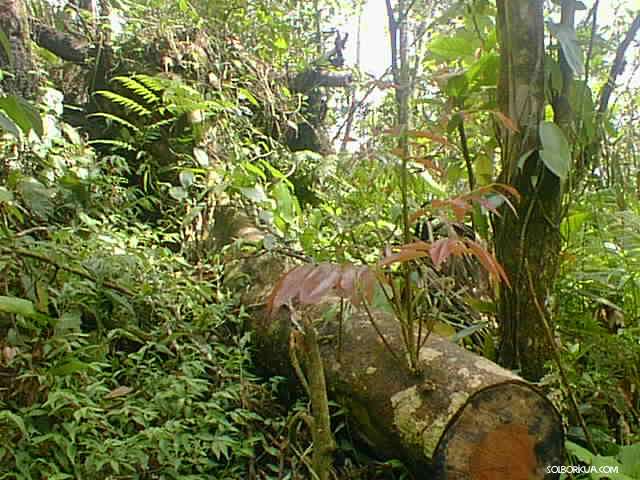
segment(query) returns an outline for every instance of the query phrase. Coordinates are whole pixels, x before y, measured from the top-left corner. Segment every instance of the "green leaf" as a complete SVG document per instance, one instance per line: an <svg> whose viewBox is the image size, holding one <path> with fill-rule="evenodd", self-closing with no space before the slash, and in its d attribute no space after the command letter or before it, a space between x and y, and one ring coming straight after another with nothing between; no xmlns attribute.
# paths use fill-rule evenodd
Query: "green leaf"
<svg viewBox="0 0 640 480"><path fill-rule="evenodd" d="M596 107L593 100L594 96L592 91L584 81L574 80L569 95L569 101L572 108L579 120L582 120L583 132L579 132L585 134L586 138L581 138L582 141L590 141L594 139L596 134L596 115Z"/></svg>
<svg viewBox="0 0 640 480"><path fill-rule="evenodd" d="M634 478L640 478L640 442L635 444L621 447L617 457L622 465L621 472Z"/></svg>
<svg viewBox="0 0 640 480"><path fill-rule="evenodd" d="M37 311L34 304L29 300L17 297L9 296L0 296L0 311L4 311L4 312L22 316L22 317L34 319L40 321L47 322L51 321L49 317Z"/></svg>
<svg viewBox="0 0 640 480"><path fill-rule="evenodd" d="M0 203L8 203L13 201L14 197L13 193L5 188L5 187L0 186Z"/></svg>
<svg viewBox="0 0 640 480"><path fill-rule="evenodd" d="M561 233L564 238L568 238L573 234L580 231L586 220L588 220L591 216L589 212L577 212L565 217L560 226Z"/></svg>
<svg viewBox="0 0 640 480"><path fill-rule="evenodd" d="M37 109L23 98L14 95L11 95L0 98L0 107L9 118L26 134L32 129L41 137L43 134L43 127L42 120Z"/></svg>
<svg viewBox="0 0 640 480"><path fill-rule="evenodd" d="M563 132L555 123L546 121L541 121L539 133L542 145L542 149L539 153L546 167L563 181L567 178L571 162L571 154L568 142Z"/></svg>
<svg viewBox="0 0 640 480"><path fill-rule="evenodd" d="M24 299L16 297L0 296L0 310L5 312L20 315L27 317L31 317L38 314L33 303L29 300Z"/></svg>
<svg viewBox="0 0 640 480"><path fill-rule="evenodd" d="M563 78L561 69L559 63L550 55L546 55L544 63L545 72L545 76L548 83L545 85L550 88L553 92L557 93L562 91L563 83Z"/></svg>
<svg viewBox="0 0 640 480"><path fill-rule="evenodd" d="M180 187L174 187L176 186L169 188L169 195L176 200L181 201L185 200L185 199L189 197L187 192L184 188Z"/></svg>
<svg viewBox="0 0 640 480"><path fill-rule="evenodd" d="M20 136L20 129L13 120L6 116L4 112L0 111L0 127L17 138L21 137Z"/></svg>
<svg viewBox="0 0 640 480"><path fill-rule="evenodd" d="M493 179L493 163L491 158L487 155L478 155L474 163L474 168L479 185L486 185L491 183Z"/></svg>
<svg viewBox="0 0 640 480"><path fill-rule="evenodd" d="M286 40L282 37L280 37L274 42L274 46L279 49L282 50L287 50L288 46L288 44Z"/></svg>
<svg viewBox="0 0 640 480"><path fill-rule="evenodd" d="M575 76L584 76L584 71L583 54L578 42L574 28L568 25L549 22L549 30L559 41L564 55Z"/></svg>
<svg viewBox="0 0 640 480"><path fill-rule="evenodd" d="M566 441L565 445L567 452L576 457L579 461L584 462L590 464L594 458L594 454L585 448L577 444L570 441Z"/></svg>
<svg viewBox="0 0 640 480"><path fill-rule="evenodd" d="M500 60L498 55L494 52L490 52L481 56L469 69L466 74L470 84L472 84L474 88L483 87L493 87L497 84Z"/></svg>
<svg viewBox="0 0 640 480"><path fill-rule="evenodd" d="M254 202L259 203L269 200L261 185L257 184L251 188L239 188L240 192L246 197Z"/></svg>
<svg viewBox="0 0 640 480"><path fill-rule="evenodd" d="M282 182L278 182L271 190L271 194L276 201L277 206L275 214L288 224L293 222L300 211L300 208L296 197L292 193L289 187Z"/></svg>
<svg viewBox="0 0 640 480"><path fill-rule="evenodd" d="M478 39L471 32L463 31L459 31L454 36L446 35L439 36L430 42L429 49L432 55L438 60L450 61L462 59L469 59L473 58L475 52L480 45Z"/></svg>
<svg viewBox="0 0 640 480"><path fill-rule="evenodd" d="M209 166L209 158L207 153L205 149L199 148L194 148L193 150L193 154L196 161L200 166L205 167Z"/></svg>
<svg viewBox="0 0 640 480"><path fill-rule="evenodd" d="M4 52L6 57L9 61L9 65L13 67L14 60L13 56L11 54L11 46L9 41L5 33L1 30L0 31L0 45L2 48Z"/></svg>
<svg viewBox="0 0 640 480"><path fill-rule="evenodd" d="M90 366L88 363L82 362L76 359L72 359L61 363L49 369L48 372L50 375L57 376L65 376L70 375L74 373L87 370Z"/></svg>
<svg viewBox="0 0 640 480"><path fill-rule="evenodd" d="M184 170L179 173L179 180L182 187L186 189L191 186L194 182L195 178L194 173L188 170Z"/></svg>
<svg viewBox="0 0 640 480"><path fill-rule="evenodd" d="M28 435L23 419L19 416L13 413L9 410L0 410L0 421L10 421L16 425L21 432L25 437Z"/></svg>
<svg viewBox="0 0 640 480"><path fill-rule="evenodd" d="M18 191L24 200L28 208L41 218L48 218L53 211L53 205L51 200L52 192L48 189L40 182L34 178L30 177L26 177L19 182L17 186Z"/></svg>
<svg viewBox="0 0 640 480"><path fill-rule="evenodd" d="M81 325L81 315L79 311L70 311L64 313L58 320L55 326L55 331L56 335L63 334L68 331L80 331Z"/></svg>
<svg viewBox="0 0 640 480"><path fill-rule="evenodd" d="M238 91L238 96L240 99L244 99L250 102L252 105L257 107L259 104L256 98L255 97L251 92L244 88L239 88Z"/></svg>
<svg viewBox="0 0 640 480"><path fill-rule="evenodd" d="M445 89L445 93L449 96L455 98L465 97L468 93L469 87L469 83L466 75L462 73L459 75L453 76L448 79Z"/></svg>

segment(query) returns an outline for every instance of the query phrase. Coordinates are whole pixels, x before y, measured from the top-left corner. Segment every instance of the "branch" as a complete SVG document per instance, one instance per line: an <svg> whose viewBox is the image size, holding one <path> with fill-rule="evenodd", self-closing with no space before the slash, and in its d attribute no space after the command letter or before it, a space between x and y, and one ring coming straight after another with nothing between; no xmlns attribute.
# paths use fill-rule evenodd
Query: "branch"
<svg viewBox="0 0 640 480"><path fill-rule="evenodd" d="M51 52L64 60L80 65L84 64L90 52L89 44L84 39L60 32L53 28L31 19L30 23L32 40L41 47Z"/></svg>
<svg viewBox="0 0 640 480"><path fill-rule="evenodd" d="M74 267L64 265L51 258L44 255L23 249L9 249L0 247L0 252L10 255L15 255L38 260L51 265L58 269L66 271L73 274L97 284L99 283L110 289L115 290L130 297L134 296L133 292L126 288L107 280L103 281L100 281L85 271Z"/></svg>
<svg viewBox="0 0 640 480"><path fill-rule="evenodd" d="M394 82L396 85L400 85L400 76L398 66L398 59L397 36L398 24L395 18L392 5L390 0L386 0L386 4L389 28L391 52L391 66Z"/></svg>
<svg viewBox="0 0 640 480"><path fill-rule="evenodd" d="M607 83L604 86L601 92L598 112L600 115L604 114L607 110L611 94L612 94L618 76L623 73L626 63L624 60L626 52L629 46L640 28L640 12L633 21L626 35L622 42L618 47L615 59L610 71Z"/></svg>
<svg viewBox="0 0 640 480"><path fill-rule="evenodd" d="M351 73L334 73L318 69L311 69L309 70L305 70L294 77L291 83L293 90L300 93L307 92L319 87L340 88L347 87L352 81L352 77Z"/></svg>

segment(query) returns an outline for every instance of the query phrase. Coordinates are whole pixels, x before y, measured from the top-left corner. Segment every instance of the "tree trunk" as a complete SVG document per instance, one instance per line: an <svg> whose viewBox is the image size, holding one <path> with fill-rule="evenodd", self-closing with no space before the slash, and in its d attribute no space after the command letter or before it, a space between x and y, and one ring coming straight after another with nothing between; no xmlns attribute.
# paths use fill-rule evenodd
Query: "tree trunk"
<svg viewBox="0 0 640 480"><path fill-rule="evenodd" d="M5 50L4 46L0 47L0 68L6 72L2 82L2 88L6 94L18 95L27 98L33 98L36 93L37 79L33 72L33 66L28 19L25 6L21 0L0 0L0 29L8 40L9 53Z"/></svg>
<svg viewBox="0 0 640 480"><path fill-rule="evenodd" d="M305 309L304 313L319 331L327 384L331 397L346 407L358 437L383 457L403 459L418 479L449 480L528 480L558 478L546 475L546 466L563 464L563 433L561 419L551 403L533 387L511 372L436 335L431 335L419 356L420 377L411 373L405 364L400 365L382 343L366 315L355 312L346 320L338 343L339 322L334 302L328 299L326 303ZM256 364L265 366L268 372L287 377L292 384L298 380L289 361L288 348L292 324L289 312L283 308L275 318L268 317L262 308L252 313L250 322L256 334ZM245 262L244 272L251 278L252 292L243 299L244 304L260 305L285 269L282 258L265 256ZM398 321L384 313L374 312L376 323L396 352L401 352L402 342Z"/></svg>
<svg viewBox="0 0 640 480"><path fill-rule="evenodd" d="M515 121L519 128L518 133L503 128L500 136L502 170L499 182L516 187L522 197L517 207L517 216L505 208L502 216L495 219L494 226L496 255L510 278L511 287L502 288L498 310L498 318L501 329L500 362L505 367L519 369L526 379L539 379L544 372L544 362L550 358L550 347L541 333L540 315L535 303L535 297L543 306L556 276L561 237L559 231L561 188L559 179L544 166L537 153L539 146L539 123L543 119L544 105L544 47L543 0L497 0L498 26L501 54L501 69L498 88L498 100L501 111ZM523 157L527 152L531 152L523 163Z"/></svg>

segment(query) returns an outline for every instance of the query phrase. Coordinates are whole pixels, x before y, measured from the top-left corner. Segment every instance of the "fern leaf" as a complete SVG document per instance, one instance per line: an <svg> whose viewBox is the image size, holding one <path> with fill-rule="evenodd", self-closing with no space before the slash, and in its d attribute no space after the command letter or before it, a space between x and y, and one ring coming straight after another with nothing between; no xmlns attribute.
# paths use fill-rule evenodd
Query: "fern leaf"
<svg viewBox="0 0 640 480"><path fill-rule="evenodd" d="M111 91L103 90L95 92L100 95L101 95L111 101L122 106L126 109L137 114L142 117L151 115L151 111L136 101Z"/></svg>
<svg viewBox="0 0 640 480"><path fill-rule="evenodd" d="M141 133L141 130L133 124L122 118L112 114L102 112L98 112L87 116L92 117L99 117L107 119L124 126L132 130L137 133Z"/></svg>
<svg viewBox="0 0 640 480"><path fill-rule="evenodd" d="M164 79L143 74L137 74L133 77L139 82L145 85L149 89L155 92L161 92L167 88L167 84Z"/></svg>
<svg viewBox="0 0 640 480"><path fill-rule="evenodd" d="M130 144L126 142L117 140L99 139L95 140L92 140L87 143L90 145L94 145L98 144L109 145L122 149L129 151L136 151L136 149Z"/></svg>
<svg viewBox="0 0 640 480"><path fill-rule="evenodd" d="M159 102L160 98L150 89L141 83L136 80L135 77L130 77L118 76L113 79L117 81L130 91L134 93L144 99L149 105L153 105Z"/></svg>

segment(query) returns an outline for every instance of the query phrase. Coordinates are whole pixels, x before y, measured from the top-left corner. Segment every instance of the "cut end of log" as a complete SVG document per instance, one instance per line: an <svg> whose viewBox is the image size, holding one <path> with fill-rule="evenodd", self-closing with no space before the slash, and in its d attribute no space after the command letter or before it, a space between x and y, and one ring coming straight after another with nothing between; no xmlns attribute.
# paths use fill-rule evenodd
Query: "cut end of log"
<svg viewBox="0 0 640 480"><path fill-rule="evenodd" d="M529 480L536 477L537 462L535 452L535 438L529 434L528 429L525 425L509 424L500 426L487 434L484 438L474 449L470 461L470 475L473 480L490 480L507 479L516 480Z"/></svg>
<svg viewBox="0 0 640 480"><path fill-rule="evenodd" d="M442 477L448 480L538 480L554 478L546 474L549 466L562 464L563 452L563 436L562 425L557 413L549 401L529 385L515 382L489 387L474 394L450 424L438 447L436 455L437 462L444 471Z"/></svg>

